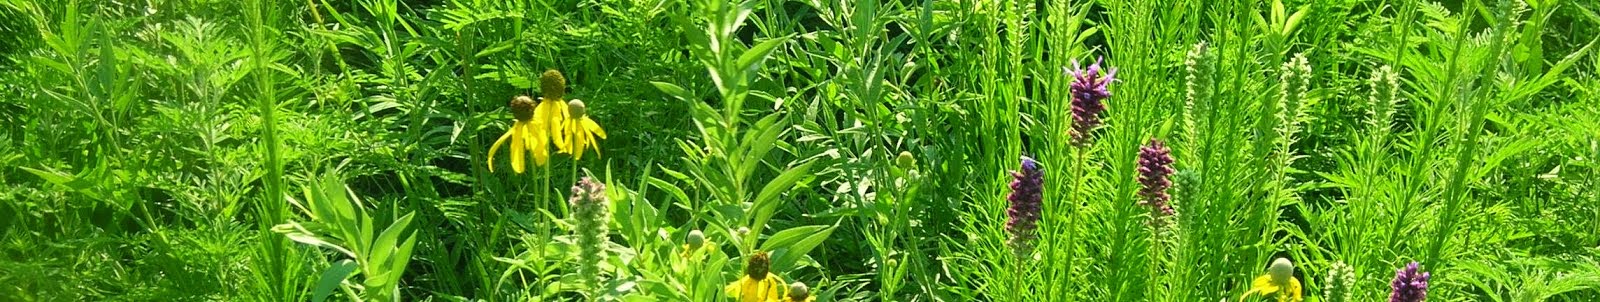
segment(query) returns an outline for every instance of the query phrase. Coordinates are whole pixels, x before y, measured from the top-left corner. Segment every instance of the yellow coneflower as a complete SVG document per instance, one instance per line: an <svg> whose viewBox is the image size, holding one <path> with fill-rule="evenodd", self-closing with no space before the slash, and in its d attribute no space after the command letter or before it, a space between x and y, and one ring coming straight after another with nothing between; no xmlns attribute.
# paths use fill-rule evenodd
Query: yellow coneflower
<svg viewBox="0 0 1600 302"><path fill-rule="evenodd" d="M494 172L494 159L498 150L507 140L511 140L511 157L513 170L519 174L524 172L526 168L524 157L525 148L533 150L536 159L540 158L540 150L533 146L542 145L545 141L537 136L538 132L533 122L535 114L534 101L526 96L517 96L510 101L509 106L515 118L512 127L493 144L490 149L487 162L490 172Z"/></svg>
<svg viewBox="0 0 1600 302"><path fill-rule="evenodd" d="M559 149L564 139L561 135L561 131L568 118L569 113L566 101L563 99L566 87L565 77L558 70L547 70L540 76L541 94L537 106L533 109L532 124L533 134L538 143L530 146L533 151L536 163L542 166L548 161L549 155L548 143L555 143Z"/></svg>
<svg viewBox="0 0 1600 302"><path fill-rule="evenodd" d="M596 138L605 139L607 135L600 125L587 116L585 104L580 100L575 99L566 104L570 112L570 117L565 124L562 134L565 138L564 143L557 145L563 148L563 152L571 153L575 160L580 160L587 147L592 147L596 152L597 156L600 155Z"/></svg>
<svg viewBox="0 0 1600 302"><path fill-rule="evenodd" d="M695 259L692 257L697 255L696 252L706 246L706 241L703 232L699 230L692 230L686 238L686 243L682 245L682 250L680 253L680 257L687 259Z"/></svg>
<svg viewBox="0 0 1600 302"><path fill-rule="evenodd" d="M738 280L725 286L725 294L736 299L741 302L762 302L781 301L786 296L779 291L787 289L785 282L777 275L769 272L770 259L767 253L758 251L749 257L745 271L745 275Z"/></svg>
<svg viewBox="0 0 1600 302"><path fill-rule="evenodd" d="M1277 301L1284 302L1298 302L1303 300L1301 283L1293 275L1293 267L1290 261L1284 258L1277 258L1269 268L1267 273L1255 278L1251 289L1240 297L1241 301L1252 294L1259 294L1264 297L1277 293Z"/></svg>

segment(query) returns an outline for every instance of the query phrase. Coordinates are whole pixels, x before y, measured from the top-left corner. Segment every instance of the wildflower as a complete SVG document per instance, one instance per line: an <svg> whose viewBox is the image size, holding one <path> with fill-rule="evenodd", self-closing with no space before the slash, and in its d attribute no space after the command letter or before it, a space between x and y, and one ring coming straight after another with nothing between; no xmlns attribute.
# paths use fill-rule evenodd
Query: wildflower
<svg viewBox="0 0 1600 302"><path fill-rule="evenodd" d="M519 96L512 99L509 104L514 117L514 122L511 128L490 147L487 163L490 171L494 171L494 159L499 148L509 139L511 143L511 164L514 171L519 174L525 172L524 149L532 150L537 163L542 165L544 161L540 159L543 149L535 147L543 140L537 136L539 132L536 127L534 121L535 112L533 100L526 96Z"/></svg>
<svg viewBox="0 0 1600 302"><path fill-rule="evenodd" d="M1144 199L1140 203L1151 208L1153 219L1158 221L1174 215L1174 211L1168 202L1171 198L1167 191L1173 185L1169 178L1174 172L1172 167L1173 160L1170 154L1170 149L1164 146L1162 141L1152 138L1146 145L1140 148L1140 154L1137 160L1138 181L1143 185L1138 194Z"/></svg>
<svg viewBox="0 0 1600 302"><path fill-rule="evenodd" d="M803 283L797 281L790 285L789 290L788 299L784 302L815 302L815 297L810 296L808 287Z"/></svg>
<svg viewBox="0 0 1600 302"><path fill-rule="evenodd" d="M1302 118L1305 102L1308 98L1307 93L1312 75L1311 67L1303 53L1298 53L1280 68L1280 78L1279 105L1283 111L1276 112L1280 123L1277 134L1285 141L1279 142L1287 146L1291 141L1291 136L1295 134L1297 130L1296 125Z"/></svg>
<svg viewBox="0 0 1600 302"><path fill-rule="evenodd" d="M1104 58L1100 58L1086 69L1080 67L1077 61L1073 60L1073 69L1065 71L1075 79L1070 83L1071 105L1073 128L1070 133L1073 143L1081 146L1090 143L1090 132L1099 126L1101 122L1098 115L1105 110L1103 101L1111 96L1108 86L1114 79L1116 68L1110 68L1105 74L1101 75L1101 64Z"/></svg>
<svg viewBox="0 0 1600 302"><path fill-rule="evenodd" d="M1203 112L1212 98L1215 81L1213 76L1215 56L1208 51L1207 42L1198 42L1186 55L1185 64L1187 75L1185 79L1186 94L1184 106L1183 125L1183 136L1185 143L1192 147L1200 139L1198 132Z"/></svg>
<svg viewBox="0 0 1600 302"><path fill-rule="evenodd" d="M1035 232L1042 208L1042 192L1043 176L1037 163L1034 159L1025 156L1021 158L1021 170L1012 172L1013 180L1010 185L1011 192L1007 198L1010 204L1007 214L1009 218L1005 228L1011 236L1009 243L1018 255L1026 255L1032 252L1032 242L1037 236Z"/></svg>
<svg viewBox="0 0 1600 302"><path fill-rule="evenodd" d="M1369 99L1370 104L1368 124L1378 136L1386 135L1393 125L1395 110L1401 100L1399 93L1399 74L1388 65L1384 65L1375 71L1369 80L1369 84L1372 90Z"/></svg>
<svg viewBox="0 0 1600 302"><path fill-rule="evenodd" d="M567 105L570 115L562 129L561 134L565 139L557 146L562 148L564 152L572 154L575 160L581 159L585 148L592 146L598 157L599 151L595 136L605 140L606 132L586 114L586 106L581 100L573 99Z"/></svg>
<svg viewBox="0 0 1600 302"><path fill-rule="evenodd" d="M560 72L555 70L546 70L540 78L542 96L533 112L533 133L536 141L530 144L537 163L542 166L548 161L549 155L548 142L555 143L560 150L564 141L562 130L569 117L568 103L563 99L566 87L566 81Z"/></svg>
<svg viewBox="0 0 1600 302"><path fill-rule="evenodd" d="M706 246L705 236L701 230L693 230L687 235L686 242L682 247L683 251L681 252L680 257L689 258L694 255L694 252Z"/></svg>
<svg viewBox="0 0 1600 302"><path fill-rule="evenodd" d="M1301 284L1293 275L1293 267L1290 261L1284 258L1277 258L1269 268L1267 273L1254 279L1251 289L1240 297L1241 301L1252 294L1258 293L1264 297L1271 294L1277 294L1277 301L1284 302L1288 301L1297 302L1303 300Z"/></svg>
<svg viewBox="0 0 1600 302"><path fill-rule="evenodd" d="M608 201L603 184L599 183L588 177L583 177L578 183L573 186L570 201L575 224L574 229L577 233L580 259L579 275L594 288L598 288L599 281L598 276L599 263L604 259L602 245L607 232L607 224L609 220L607 207Z"/></svg>
<svg viewBox="0 0 1600 302"><path fill-rule="evenodd" d="M770 258L766 252L757 251L748 258L744 276L725 287L724 292L727 296L736 298L741 302L761 302L776 301L781 299L785 296L780 293L780 289L788 289L783 286L785 282L777 275L769 272Z"/></svg>
<svg viewBox="0 0 1600 302"><path fill-rule="evenodd" d="M1333 263L1329 268L1327 277L1325 281L1323 301L1332 302L1348 302L1352 297L1352 292L1355 280L1354 272L1353 268L1341 261Z"/></svg>
<svg viewBox="0 0 1600 302"><path fill-rule="evenodd" d="M1415 262L1411 262L1405 268L1397 269L1395 277L1391 283L1391 294L1389 298L1389 302L1420 302L1425 301L1430 273L1419 271L1419 263Z"/></svg>
<svg viewBox="0 0 1600 302"><path fill-rule="evenodd" d="M895 163L899 168L908 170L914 168L916 163L916 160L912 154L908 151L901 151L895 159Z"/></svg>

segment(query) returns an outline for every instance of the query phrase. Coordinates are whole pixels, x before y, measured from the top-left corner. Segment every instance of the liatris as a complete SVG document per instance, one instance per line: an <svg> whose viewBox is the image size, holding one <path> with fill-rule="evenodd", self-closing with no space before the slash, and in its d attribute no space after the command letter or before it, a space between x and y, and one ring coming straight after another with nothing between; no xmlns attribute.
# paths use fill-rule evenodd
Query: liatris
<svg viewBox="0 0 1600 302"><path fill-rule="evenodd" d="M1031 158L1024 156L1021 160L1021 170L1012 172L1013 180L1010 184L1011 193L1007 198L1010 205L1007 212L1009 218L1006 228L1011 237L1008 243L1017 255L1024 256L1031 253L1033 240L1037 237L1035 233L1038 221L1041 217L1042 205L1042 192L1043 176L1037 162Z"/></svg>
<svg viewBox="0 0 1600 302"><path fill-rule="evenodd" d="M1198 136L1199 127L1203 106L1208 106L1211 98L1214 81L1213 73L1215 69L1213 63L1215 57L1209 53L1206 42L1199 42L1187 53L1185 63L1187 75L1185 79L1186 93L1183 120L1185 142L1192 148L1199 140Z"/></svg>
<svg viewBox="0 0 1600 302"><path fill-rule="evenodd" d="M1306 57L1302 53L1296 55L1282 66L1280 70L1280 101L1283 111L1279 112L1280 125L1278 131L1285 149L1292 141L1291 137L1296 132L1296 125L1301 117L1310 84L1312 70Z"/></svg>
<svg viewBox="0 0 1600 302"><path fill-rule="evenodd" d="M1170 197L1167 191L1172 184L1169 178L1174 172L1172 166L1173 160L1170 154L1170 150L1159 140L1152 138L1146 145L1140 148L1140 152L1137 162L1138 180L1142 186L1138 194L1142 197L1141 205L1150 206L1153 220L1160 221L1175 214L1169 203Z"/></svg>
<svg viewBox="0 0 1600 302"><path fill-rule="evenodd" d="M1324 281L1324 292L1323 301L1332 302L1348 302L1352 297L1355 277L1353 268L1342 262L1334 262L1329 268L1327 277Z"/></svg>
<svg viewBox="0 0 1600 302"><path fill-rule="evenodd" d="M593 289L597 290L599 285L599 264L604 258L602 244L607 233L608 212L607 207L608 201L603 184L599 183L588 177L583 177L578 183L573 186L570 200L580 252L580 258L579 276Z"/></svg>
<svg viewBox="0 0 1600 302"><path fill-rule="evenodd" d="M1415 262L1411 262L1405 268L1397 270L1396 275L1391 284L1391 294L1389 298L1389 302L1420 302L1425 301L1430 273L1419 271L1419 263Z"/></svg>
<svg viewBox="0 0 1600 302"><path fill-rule="evenodd" d="M1099 115L1105 110L1104 101L1111 96L1108 86L1114 79L1116 68L1110 68L1102 75L1101 64L1104 58L1100 58L1086 69L1080 68L1078 62L1074 61L1072 69L1065 72L1074 78L1070 86L1072 118L1073 122L1071 136L1073 144L1081 146L1089 144L1091 140L1091 131L1100 126L1101 122Z"/></svg>
<svg viewBox="0 0 1600 302"><path fill-rule="evenodd" d="M1395 111L1400 101L1399 88L1399 75L1389 66L1385 65L1374 71L1369 81L1372 90L1369 99L1370 104L1368 125L1372 127L1373 135L1381 137L1387 136L1393 124Z"/></svg>

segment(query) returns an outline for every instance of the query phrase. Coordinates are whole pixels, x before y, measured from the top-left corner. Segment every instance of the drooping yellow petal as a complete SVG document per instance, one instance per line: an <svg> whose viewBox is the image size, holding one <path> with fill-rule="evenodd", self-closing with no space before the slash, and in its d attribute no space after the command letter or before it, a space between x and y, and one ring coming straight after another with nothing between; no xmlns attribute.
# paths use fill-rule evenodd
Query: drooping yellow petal
<svg viewBox="0 0 1600 302"><path fill-rule="evenodd" d="M511 154L513 169L517 174L522 174L525 170L524 152L527 146L525 140L527 139L525 134L517 130L522 128L524 122L518 121L513 127Z"/></svg>
<svg viewBox="0 0 1600 302"><path fill-rule="evenodd" d="M565 151L564 138L560 133L568 115L565 101L541 98L538 105L535 108L533 116L535 131L547 140L556 144L559 151Z"/></svg>
<svg viewBox="0 0 1600 302"><path fill-rule="evenodd" d="M1289 283L1286 289L1287 293L1280 294L1280 300L1282 300L1281 296L1282 297L1292 297L1292 301L1296 302L1303 301L1301 282L1297 278L1291 277L1289 279Z"/></svg>
<svg viewBox="0 0 1600 302"><path fill-rule="evenodd" d="M782 278L775 274L769 272L766 281L770 281L768 289L769 298L775 300L779 300L788 295L788 285Z"/></svg>
<svg viewBox="0 0 1600 302"><path fill-rule="evenodd" d="M723 286L722 293L729 297L739 297L739 294L745 294L740 290L744 288L744 281L750 280L749 276L744 276L744 278L739 278L739 280L732 283L728 283L728 286Z"/></svg>
<svg viewBox="0 0 1600 302"><path fill-rule="evenodd" d="M527 142L529 145L529 150L533 153L533 157L536 164L543 167L548 161L549 156L547 139L543 136L542 136L533 123L529 123L521 130L530 138Z"/></svg>
<svg viewBox="0 0 1600 302"><path fill-rule="evenodd" d="M555 137L553 139L558 140L562 139L559 132L559 127L566 124L571 118L567 103L565 102L558 101L556 102L552 102L552 109L554 113L550 127L551 131Z"/></svg>
<svg viewBox="0 0 1600 302"><path fill-rule="evenodd" d="M741 302L760 302L781 301L784 299L787 289L783 280L774 274L768 273L767 277L760 280L754 280L748 276L744 276L724 288L724 292L727 296L735 298Z"/></svg>
<svg viewBox="0 0 1600 302"><path fill-rule="evenodd" d="M570 119L562 132L566 136L564 153L566 152L573 155L575 160L580 160L587 149L594 149L599 157L598 141L595 137L597 134L602 140L606 136L605 132L598 124L586 116Z"/></svg>
<svg viewBox="0 0 1600 302"><path fill-rule="evenodd" d="M1270 274L1264 274L1254 279L1252 283L1252 287L1238 299L1243 302L1245 298L1253 294L1257 294L1258 293L1264 296L1271 294L1279 290L1279 287L1271 282L1271 278Z"/></svg>
<svg viewBox="0 0 1600 302"><path fill-rule="evenodd" d="M505 134L498 138L496 142L492 145L488 152L487 161L490 173L494 172L494 159L496 155L498 150L501 146L504 143L513 136L513 133L517 131L517 127L513 126L512 128L508 130Z"/></svg>
<svg viewBox="0 0 1600 302"><path fill-rule="evenodd" d="M597 135L602 139L608 138L604 130L598 123L588 118L583 118L582 121L584 127L588 129L593 133Z"/></svg>
<svg viewBox="0 0 1600 302"><path fill-rule="evenodd" d="M587 143L588 134L584 133L579 122L573 120L566 128L564 135L567 135L567 151L574 156L574 160L581 160L581 158L585 152L584 148L586 147Z"/></svg>
<svg viewBox="0 0 1600 302"><path fill-rule="evenodd" d="M601 156L601 152L598 146L598 141L594 138L596 135L601 139L606 139L606 134L603 128L591 119L587 118L581 119L582 127L586 129L587 144L596 152L597 156Z"/></svg>

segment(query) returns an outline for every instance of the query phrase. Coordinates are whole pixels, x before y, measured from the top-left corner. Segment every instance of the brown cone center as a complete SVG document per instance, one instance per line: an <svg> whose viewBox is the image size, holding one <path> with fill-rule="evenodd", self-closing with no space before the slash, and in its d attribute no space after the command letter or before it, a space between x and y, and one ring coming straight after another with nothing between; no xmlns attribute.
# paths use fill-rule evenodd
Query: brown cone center
<svg viewBox="0 0 1600 302"><path fill-rule="evenodd" d="M770 261L769 255L765 252L755 252L747 262L747 266L745 270L747 276L754 280L762 280L767 277L769 271Z"/></svg>
<svg viewBox="0 0 1600 302"><path fill-rule="evenodd" d="M509 106L515 118L520 121L530 121L533 119L535 103L532 99L527 96L517 96L510 101Z"/></svg>

